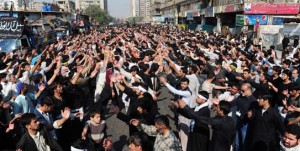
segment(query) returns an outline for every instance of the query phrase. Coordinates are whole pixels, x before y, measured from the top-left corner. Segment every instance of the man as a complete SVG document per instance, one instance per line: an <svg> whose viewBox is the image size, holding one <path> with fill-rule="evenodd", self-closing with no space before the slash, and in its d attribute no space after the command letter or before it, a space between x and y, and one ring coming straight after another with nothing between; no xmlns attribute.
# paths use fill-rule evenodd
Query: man
<svg viewBox="0 0 300 151"><path fill-rule="evenodd" d="M4 101L4 102L8 102L9 101L17 96L17 93L16 88L17 82L16 78L14 74L8 74L7 77L8 82L7 84L4 92L6 93L4 95L3 93Z"/></svg>
<svg viewBox="0 0 300 151"><path fill-rule="evenodd" d="M209 128L207 124L205 124L200 121L193 119L193 117L190 113L183 110L179 108L179 105L177 101L176 102L172 101L172 106L177 109L177 111L187 118L192 119L191 121L190 128L190 132L188 137L188 141L187 150L190 151L197 151L199 150L206 151L208 150L209 134ZM199 91L196 100L197 106L193 109L194 113L200 116L208 117L209 119L210 115L210 111L208 107L208 103L207 101L209 97L209 94L205 91Z"/></svg>
<svg viewBox="0 0 300 151"><path fill-rule="evenodd" d="M252 88L250 84L248 83L244 83L241 87L241 95L230 103L235 107L235 105L237 109L236 113L232 113L237 115L237 120L236 129L237 129L236 138L235 149L236 151L243 150L245 138L246 138L247 129L248 125L246 117L247 117L247 111L248 111L253 108L257 107L257 102L256 98L252 95Z"/></svg>
<svg viewBox="0 0 300 151"><path fill-rule="evenodd" d="M70 109L66 108L65 107L65 111L61 111L62 117L61 119L47 125L40 124L34 113L26 113L22 115L21 119L22 125L27 129L26 133L22 136L20 140L17 144L17 150L28 151L39 151L43 150L43 151L47 150L51 150L64 151L48 132L54 129L62 128L61 127L64 122L68 120L70 116Z"/></svg>
<svg viewBox="0 0 300 151"><path fill-rule="evenodd" d="M188 87L189 83L189 80L185 77L181 78L180 89L178 90L176 89L168 83L167 82L166 78L162 77L160 77L160 81L173 93L175 94L175 101L179 100L183 100L187 103L186 104L190 105L190 102L192 94ZM181 142L183 150L184 151L186 151L188 138L189 128L190 123L190 119L187 118L179 114L178 117L179 131L179 135Z"/></svg>
<svg viewBox="0 0 300 151"><path fill-rule="evenodd" d="M268 94L270 93L269 88L268 82L272 80L271 79L266 73L261 73L259 77L259 82L261 83L256 83L255 81L251 80L247 80L243 81L246 82L250 84L254 89L255 87L255 91L253 92L253 96L256 97L260 96L258 95Z"/></svg>
<svg viewBox="0 0 300 151"><path fill-rule="evenodd" d="M244 145L248 147L244 149L250 151L259 149L258 146L266 148L263 150L270 151L274 151L278 150L277 137L278 132L280 133L278 134L283 134L283 128L284 126L279 113L278 110L271 107L272 96L268 95L262 95L258 97L258 104L260 108L258 109L253 109L248 111L247 115L250 120L248 128L247 137Z"/></svg>
<svg viewBox="0 0 300 151"><path fill-rule="evenodd" d="M36 116L36 117L40 123L45 125L48 124L52 123L53 122L53 118L51 112L55 104L53 100L51 98L47 97L43 99L42 100L40 104L37 108L34 109L34 113ZM54 139L57 140L57 137L55 132L54 130L50 132Z"/></svg>
<svg viewBox="0 0 300 151"><path fill-rule="evenodd" d="M280 142L280 151L296 151L300 150L300 127L298 125L294 124L290 125L288 125L285 130L284 133L282 140Z"/></svg>
<svg viewBox="0 0 300 151"><path fill-rule="evenodd" d="M294 86L292 87L291 88L289 92L290 92L289 94L286 90L285 92L286 98L285 98L281 101L283 101L284 108L282 112L287 114L285 118L288 121L294 120L293 119L298 117L300 114L297 112L288 112L288 106L300 107L300 93L299 95L300 86Z"/></svg>
<svg viewBox="0 0 300 151"><path fill-rule="evenodd" d="M27 84L23 83L18 83L16 87L17 91L19 95L16 98L13 105L14 109L14 114L25 113L33 113L34 109L33 101L31 100L36 100L36 99L41 93L45 88L44 84L39 87L39 91L36 94L30 93L27 92Z"/></svg>
<svg viewBox="0 0 300 151"><path fill-rule="evenodd" d="M142 131L146 133L147 135L152 136L156 136L155 142L154 145L154 151L181 151L181 148L180 143L176 136L175 135L171 130L169 125L169 121L167 117L163 115L160 115L155 118L155 125L149 125L141 124L140 121L136 119L133 119L129 122L133 125L136 126Z"/></svg>
<svg viewBox="0 0 300 151"><path fill-rule="evenodd" d="M292 79L292 83L298 85L300 85L300 81L299 74L297 69L293 69L291 73L292 73L291 77Z"/></svg>
<svg viewBox="0 0 300 151"><path fill-rule="evenodd" d="M178 105L186 112L190 114L193 119L202 123L211 125L213 131L210 144L210 150L213 151L230 151L230 147L233 142L235 134L235 129L234 122L232 118L228 116L229 111L230 113L231 106L229 102L224 101L220 101L219 105L216 106L216 117L211 118L199 115L199 114L194 113L194 111L186 105L186 103L182 100L178 100Z"/></svg>

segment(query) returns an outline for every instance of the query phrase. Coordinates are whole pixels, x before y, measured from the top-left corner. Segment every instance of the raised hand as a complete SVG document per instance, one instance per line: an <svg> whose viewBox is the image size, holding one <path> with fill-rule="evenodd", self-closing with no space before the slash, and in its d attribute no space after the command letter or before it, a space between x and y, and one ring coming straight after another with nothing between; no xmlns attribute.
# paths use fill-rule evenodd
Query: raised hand
<svg viewBox="0 0 300 151"><path fill-rule="evenodd" d="M171 107L175 109L179 108L179 106L178 102L174 101L171 101Z"/></svg>
<svg viewBox="0 0 300 151"><path fill-rule="evenodd" d="M41 84L39 87L39 91L42 91L47 87L43 84Z"/></svg>
<svg viewBox="0 0 300 151"><path fill-rule="evenodd" d="M132 119L130 120L130 124L131 124L135 126L139 126L140 125L140 121L136 119Z"/></svg>
<svg viewBox="0 0 300 151"><path fill-rule="evenodd" d="M109 112L116 114L118 114L120 111L119 107L112 105L109 106L110 110Z"/></svg>
<svg viewBox="0 0 300 151"><path fill-rule="evenodd" d="M63 112L61 109L61 114L64 119L69 119L71 113L70 109L66 107Z"/></svg>
<svg viewBox="0 0 300 151"><path fill-rule="evenodd" d="M178 104L180 108L184 108L186 105L186 103L182 100L178 100Z"/></svg>

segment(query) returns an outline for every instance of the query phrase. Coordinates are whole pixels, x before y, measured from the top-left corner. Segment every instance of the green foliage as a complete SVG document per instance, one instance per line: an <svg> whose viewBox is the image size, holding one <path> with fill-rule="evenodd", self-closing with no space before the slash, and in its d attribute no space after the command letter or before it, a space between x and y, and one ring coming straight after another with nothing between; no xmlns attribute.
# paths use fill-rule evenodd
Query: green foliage
<svg viewBox="0 0 300 151"><path fill-rule="evenodd" d="M90 6L89 6L84 10L84 14L89 16L94 19L101 24L102 23L108 23L113 21L114 19L113 17L108 14L108 12L100 8L100 6L92 5Z"/></svg>
<svg viewBox="0 0 300 151"><path fill-rule="evenodd" d="M129 18L128 19L128 20L130 23L135 22L135 23L140 22L143 20L143 17L131 17Z"/></svg>

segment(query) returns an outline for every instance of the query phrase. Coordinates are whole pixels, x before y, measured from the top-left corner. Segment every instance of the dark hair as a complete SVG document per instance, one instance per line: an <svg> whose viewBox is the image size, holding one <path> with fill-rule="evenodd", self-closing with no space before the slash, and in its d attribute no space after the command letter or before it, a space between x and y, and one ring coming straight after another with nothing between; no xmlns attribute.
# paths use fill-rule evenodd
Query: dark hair
<svg viewBox="0 0 300 151"><path fill-rule="evenodd" d="M137 146L141 146L143 151L152 151L153 149L151 142L146 134L140 132L136 132L138 133L135 133L129 137L128 141L128 145L132 143Z"/></svg>
<svg viewBox="0 0 300 151"><path fill-rule="evenodd" d="M189 79L185 77L184 77L182 78L181 78L180 82L187 82L189 85Z"/></svg>
<svg viewBox="0 0 300 151"><path fill-rule="evenodd" d="M58 82L57 82L52 83L49 87L49 89L50 89L53 94L54 92L54 91L57 87L57 86L62 84Z"/></svg>
<svg viewBox="0 0 300 151"><path fill-rule="evenodd" d="M297 139L300 139L300 126L299 126L296 124L290 124L292 125L287 125L285 131L286 132L290 134L295 135Z"/></svg>
<svg viewBox="0 0 300 151"><path fill-rule="evenodd" d="M39 73L38 74L34 76L34 80L33 80L35 84L39 83L42 78L43 80L43 75Z"/></svg>
<svg viewBox="0 0 300 151"><path fill-rule="evenodd" d="M244 69L243 72L251 73L250 72L250 70L248 69Z"/></svg>
<svg viewBox="0 0 300 151"><path fill-rule="evenodd" d="M268 100L270 104L270 102L271 102L273 97L270 95L260 95L256 98L259 99Z"/></svg>
<svg viewBox="0 0 300 151"><path fill-rule="evenodd" d="M201 90L197 92L199 93L197 94L201 95L207 99L209 98L209 93L207 91Z"/></svg>
<svg viewBox="0 0 300 151"><path fill-rule="evenodd" d="M287 75L289 78L291 76L290 71L291 70L285 69L287 70L283 70L282 73Z"/></svg>
<svg viewBox="0 0 300 151"><path fill-rule="evenodd" d="M187 74L188 73L188 69L184 67L181 68L181 69L184 74Z"/></svg>
<svg viewBox="0 0 300 151"><path fill-rule="evenodd" d="M139 72L139 70L138 66L133 66L130 68L130 72L137 71L135 72Z"/></svg>
<svg viewBox="0 0 300 151"><path fill-rule="evenodd" d="M155 122L160 125L165 125L166 127L170 127L169 124L169 120L167 116L163 115L159 115L155 118Z"/></svg>
<svg viewBox="0 0 300 151"><path fill-rule="evenodd" d="M42 99L40 104L41 106L48 105L46 106L51 106L55 105L54 101L49 97L46 97Z"/></svg>
<svg viewBox="0 0 300 151"><path fill-rule="evenodd" d="M92 118L97 114L101 115L100 111L96 110L92 110L91 112L90 110L89 116Z"/></svg>
<svg viewBox="0 0 300 151"><path fill-rule="evenodd" d="M286 65L290 66L291 62L291 60L287 59L283 61L282 64L286 64Z"/></svg>
<svg viewBox="0 0 300 151"><path fill-rule="evenodd" d="M222 99L219 103L220 110L222 110L224 114L225 115L229 114L231 109L231 104L228 102L223 100Z"/></svg>
<svg viewBox="0 0 300 151"><path fill-rule="evenodd" d="M147 84L143 83L139 83L139 87L140 86L146 90L148 91L149 87L148 88Z"/></svg>
<svg viewBox="0 0 300 151"><path fill-rule="evenodd" d="M279 74L281 74L281 67L279 66L273 66L272 70L273 70Z"/></svg>
<svg viewBox="0 0 300 151"><path fill-rule="evenodd" d="M33 113L26 113L22 115L21 120L22 126L26 127L26 125L29 125L33 119L36 119L36 115Z"/></svg>

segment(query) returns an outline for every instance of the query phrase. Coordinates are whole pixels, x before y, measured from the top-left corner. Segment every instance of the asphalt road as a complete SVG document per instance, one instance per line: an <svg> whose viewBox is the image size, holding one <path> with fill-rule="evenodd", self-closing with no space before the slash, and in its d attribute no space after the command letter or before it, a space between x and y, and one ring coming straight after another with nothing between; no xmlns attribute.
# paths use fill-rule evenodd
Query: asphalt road
<svg viewBox="0 0 300 151"><path fill-rule="evenodd" d="M109 138L113 140L114 144L114 149L117 151L128 151L127 141L129 134L129 128L127 124L123 122L116 118L116 115L112 114L108 114L106 115L107 129L107 133ZM169 118L172 130L176 130L174 120L174 115L172 111L171 111L169 107L170 103L170 99L173 98L173 95L169 93L168 89L166 87L162 87L160 90L161 94L158 97L158 101L159 113L162 115L167 115Z"/></svg>

